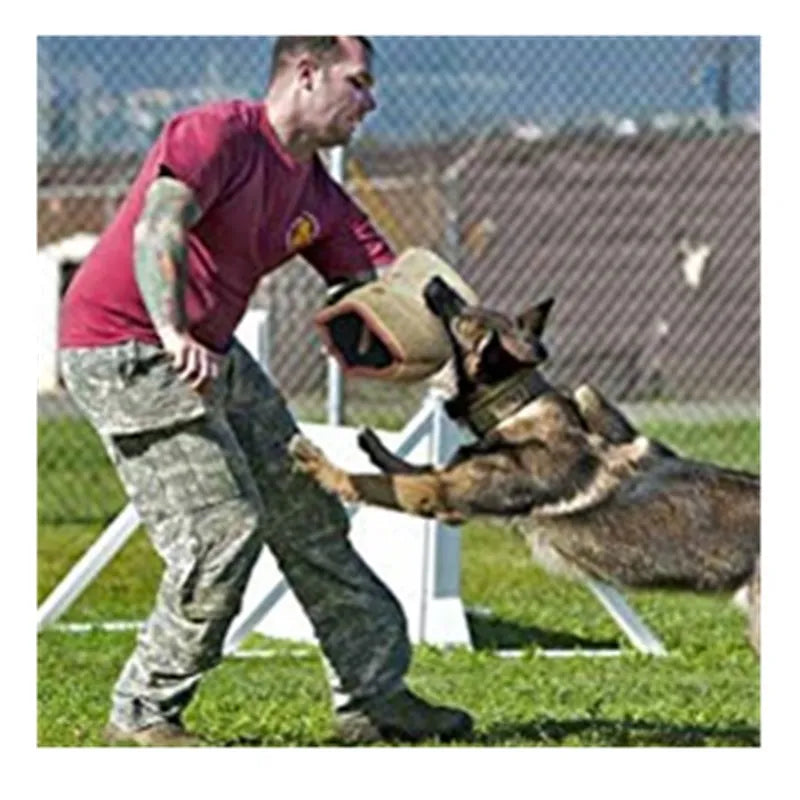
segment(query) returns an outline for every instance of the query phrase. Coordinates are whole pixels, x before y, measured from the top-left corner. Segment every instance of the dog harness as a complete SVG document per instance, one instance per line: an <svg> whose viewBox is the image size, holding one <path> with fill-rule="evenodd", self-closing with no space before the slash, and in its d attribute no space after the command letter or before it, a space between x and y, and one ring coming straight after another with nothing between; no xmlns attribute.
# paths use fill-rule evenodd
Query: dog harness
<svg viewBox="0 0 800 800"><path fill-rule="evenodd" d="M553 388L541 375L536 368L529 368L518 373L507 379L489 387L481 387L473 398L468 401L463 416L470 429L476 436L481 437L501 422L509 417L533 400L549 391Z"/></svg>

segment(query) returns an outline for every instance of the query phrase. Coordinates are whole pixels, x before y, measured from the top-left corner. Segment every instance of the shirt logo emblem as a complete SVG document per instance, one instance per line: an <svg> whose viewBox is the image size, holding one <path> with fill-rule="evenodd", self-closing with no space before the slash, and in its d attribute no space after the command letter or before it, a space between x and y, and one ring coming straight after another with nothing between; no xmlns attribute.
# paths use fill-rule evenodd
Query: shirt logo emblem
<svg viewBox="0 0 800 800"><path fill-rule="evenodd" d="M288 229L286 236L286 245L288 250L293 251L300 250L310 245L319 233L319 223L315 216L309 212L305 211L293 220Z"/></svg>

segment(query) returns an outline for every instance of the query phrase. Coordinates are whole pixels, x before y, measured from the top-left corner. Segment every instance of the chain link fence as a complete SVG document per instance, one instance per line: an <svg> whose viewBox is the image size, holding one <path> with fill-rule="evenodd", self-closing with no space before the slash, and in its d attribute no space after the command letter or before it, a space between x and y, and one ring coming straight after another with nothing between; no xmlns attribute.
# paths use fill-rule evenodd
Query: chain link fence
<svg viewBox="0 0 800 800"><path fill-rule="evenodd" d="M375 39L378 108L345 153L345 184L398 251L412 245L433 248L454 264L487 304L512 312L549 295L557 299L545 339L553 356L546 374L565 388L590 380L647 426L671 419L671 443L739 466L758 467L759 319L760 46L757 37L382 37ZM44 37L38 42L38 248L72 242L77 234L97 234L112 217L146 150L165 120L177 109L219 98L263 96L272 38L262 37ZM39 520L107 519L125 500L93 433L78 419L54 379L52 391L39 392ZM269 310L270 368L300 420L324 420L327 370L310 318L323 301L323 285L308 265L298 260L265 278L252 304ZM414 412L425 389L350 380L344 387L345 422L397 428ZM81 258L62 258L58 291L62 291Z"/></svg>

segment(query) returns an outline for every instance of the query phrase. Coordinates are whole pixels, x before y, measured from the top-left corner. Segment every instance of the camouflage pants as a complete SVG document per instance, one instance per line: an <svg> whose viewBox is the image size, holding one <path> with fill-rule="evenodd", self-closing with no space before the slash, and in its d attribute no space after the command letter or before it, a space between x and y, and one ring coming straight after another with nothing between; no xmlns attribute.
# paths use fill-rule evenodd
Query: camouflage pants
<svg viewBox="0 0 800 800"><path fill-rule="evenodd" d="M202 673L219 662L225 635L239 609L249 575L264 543L270 548L294 593L309 616L329 666L340 681L336 690L342 702L398 689L411 659L404 615L397 601L357 554L347 539L348 521L342 504L292 468L285 446L297 428L280 394L241 344L235 343L210 391L201 395L176 378L161 348L135 342L110 347L64 349L61 353L62 374L70 393L101 436L122 481L166 567L153 610L114 689L111 722L128 729L178 718L194 694Z"/></svg>

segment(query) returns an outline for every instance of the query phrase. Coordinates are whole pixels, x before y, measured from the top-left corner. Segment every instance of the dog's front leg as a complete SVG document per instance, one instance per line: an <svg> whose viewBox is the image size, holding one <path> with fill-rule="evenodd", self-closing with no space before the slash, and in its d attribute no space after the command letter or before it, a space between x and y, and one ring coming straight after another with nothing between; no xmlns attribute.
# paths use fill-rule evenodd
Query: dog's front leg
<svg viewBox="0 0 800 800"><path fill-rule="evenodd" d="M374 505L426 517L434 516L453 523L459 522L463 519L455 510L447 506L440 474L435 470L412 474L350 474L331 463L322 451L301 435L297 435L290 442L289 451L299 469L312 477L325 489L337 495L346 502Z"/></svg>

